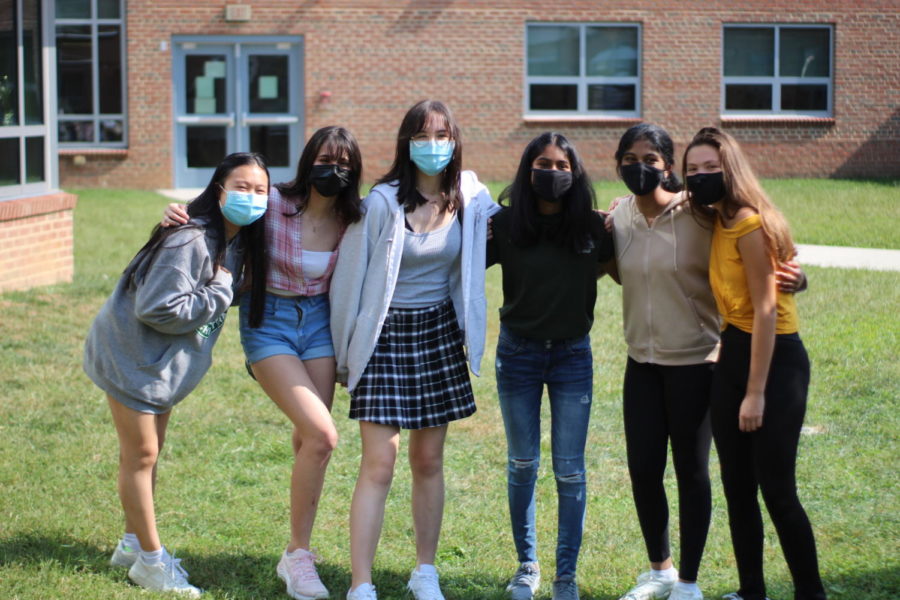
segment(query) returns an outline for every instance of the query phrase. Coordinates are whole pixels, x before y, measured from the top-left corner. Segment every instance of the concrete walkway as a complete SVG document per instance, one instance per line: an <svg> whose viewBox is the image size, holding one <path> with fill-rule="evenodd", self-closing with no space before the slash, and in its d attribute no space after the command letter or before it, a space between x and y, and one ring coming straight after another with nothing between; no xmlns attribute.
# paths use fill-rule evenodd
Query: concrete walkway
<svg viewBox="0 0 900 600"><path fill-rule="evenodd" d="M900 271L900 250L876 249L870 249L798 244L798 259L801 264L828 267L853 268L887 271ZM178 189L156 190L161 194L177 201L185 202L197 197L204 188L182 188Z"/></svg>

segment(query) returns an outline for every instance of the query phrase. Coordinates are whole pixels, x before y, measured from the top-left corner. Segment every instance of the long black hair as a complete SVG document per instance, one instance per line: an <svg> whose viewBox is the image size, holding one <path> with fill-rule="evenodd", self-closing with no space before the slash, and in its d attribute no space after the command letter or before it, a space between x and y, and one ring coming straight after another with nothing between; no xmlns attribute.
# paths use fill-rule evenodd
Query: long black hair
<svg viewBox="0 0 900 600"><path fill-rule="evenodd" d="M542 233L537 205L538 197L532 186L532 163L548 145L556 146L566 154L572 173L572 186L560 201L562 206L561 221L556 227L542 231L551 241L560 246L567 246L574 252L580 252L590 245L591 239L597 233L591 230L591 213L596 203L594 190L580 157L575 148L563 134L551 131L543 133L529 142L522 155L514 180L499 196L499 203L510 208L510 229L512 242L521 248L537 244Z"/></svg>
<svg viewBox="0 0 900 600"><path fill-rule="evenodd" d="M166 240L177 232L187 229L197 229L197 236L204 235L204 230L212 230L215 235L216 244L213 267L214 274L224 261L227 243L224 220L219 203L221 192L226 180L233 170L244 165L254 165L264 170L268 180L269 174L264 157L257 153L234 153L225 157L218 165L208 185L199 196L186 206L190 220L184 225L166 228L156 225L145 245L140 249L122 274L129 286L142 281L159 250L163 247ZM265 215L250 225L241 227L239 232L245 251L244 275L250 279L250 291L251 297L249 322L252 327L258 327L262 322L268 266L265 231Z"/></svg>
<svg viewBox="0 0 900 600"><path fill-rule="evenodd" d="M296 212L284 216L293 216L302 213L309 199L311 188L310 176L314 162L323 149L329 150L339 157L346 154L348 159L350 176L349 185L336 197L334 211L346 226L361 219L361 202L359 191L363 166L361 152L356 139L349 130L338 126L327 126L319 129L309 139L298 162L296 174L292 182L276 184L275 187L286 197L293 201L297 208Z"/></svg>
<svg viewBox="0 0 900 600"><path fill-rule="evenodd" d="M615 158L617 166L617 173L621 166L624 156L635 143L645 139L663 159L669 174L660 184L663 189L669 192L678 192L682 190L682 184L674 170L674 144L667 131L658 125L650 123L640 123L629 128L622 136L615 154Z"/></svg>
<svg viewBox="0 0 900 600"><path fill-rule="evenodd" d="M462 199L460 189L460 176L462 164L462 142L458 125L449 108L443 102L432 100L422 100L408 110L398 131L394 161L389 171L375 183L398 183L398 199L408 213L426 201L416 190L416 178L417 168L410 158L410 140L425 127L433 114L442 118L455 146L450 162L441 174L440 190L449 200L447 211L456 211L462 207Z"/></svg>

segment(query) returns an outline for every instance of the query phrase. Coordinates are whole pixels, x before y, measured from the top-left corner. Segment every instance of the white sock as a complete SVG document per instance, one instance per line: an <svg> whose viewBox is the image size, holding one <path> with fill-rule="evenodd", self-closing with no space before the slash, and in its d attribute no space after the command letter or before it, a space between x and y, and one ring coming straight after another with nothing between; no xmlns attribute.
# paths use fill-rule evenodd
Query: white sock
<svg viewBox="0 0 900 600"><path fill-rule="evenodd" d="M431 574L436 575L437 573L435 566L431 564L419 564L416 570L422 574Z"/></svg>
<svg viewBox="0 0 900 600"><path fill-rule="evenodd" d="M690 592L698 591L699 593L700 589L696 582L691 583L678 581L675 584L673 589L679 589L683 591Z"/></svg>
<svg viewBox="0 0 900 600"><path fill-rule="evenodd" d="M148 552L143 550L140 552L140 556L143 562L147 564L155 564L163 560L163 556L164 550L162 547L157 550Z"/></svg>
<svg viewBox="0 0 900 600"><path fill-rule="evenodd" d="M661 570L651 569L651 572L654 578L659 579L670 581L675 581L678 576L677 568L671 567L670 568Z"/></svg>
<svg viewBox="0 0 900 600"><path fill-rule="evenodd" d="M129 533L126 531L122 538L122 545L127 546L133 550L140 552L141 550L141 541L139 540L137 535L133 533Z"/></svg>

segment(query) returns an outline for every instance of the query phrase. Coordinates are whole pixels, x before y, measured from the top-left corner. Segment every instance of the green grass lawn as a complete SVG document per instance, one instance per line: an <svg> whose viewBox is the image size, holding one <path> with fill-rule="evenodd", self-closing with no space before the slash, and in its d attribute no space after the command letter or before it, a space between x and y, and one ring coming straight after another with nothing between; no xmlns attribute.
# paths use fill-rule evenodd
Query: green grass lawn
<svg viewBox="0 0 900 600"><path fill-rule="evenodd" d="M126 582L125 572L106 565L123 527L116 489L117 442L103 395L81 371L81 348L88 325L132 254L142 245L166 201L149 192L82 190L76 214L76 282L0 296L0 598L151 598ZM807 422L818 433L802 436L798 468L800 492L816 532L822 572L831 598L889 600L900 590L900 512L896 481L900 339L896 316L900 274L809 267L810 290L799 297L802 332L814 364ZM182 557L194 583L206 589L210 599L286 598L273 569L287 540L291 431L287 420L244 372L235 314L230 315L215 354L215 364L200 387L175 410L160 465L158 519L162 540ZM504 435L494 387L493 358L500 292L498 269L489 270L489 332L482 377L474 380L479 413L450 427L446 460L447 502L438 562L447 599L503 599L505 583L516 567L506 508ZM619 289L606 278L600 284L592 338L596 364L595 393L588 448L589 505L579 575L583 599L616 600L647 563L631 498L621 422L620 389L625 360ZM851 245L897 247L897 185L797 180L765 182L792 222L799 242L822 243L840 239ZM340 390L333 413L342 439L330 465L313 542L322 558L320 571L334 598L342 598L349 582L348 509L360 453L356 424L347 419L348 397ZM414 560L408 469L401 460L389 499L383 537L376 559L375 577L381 598L400 598ZM707 598L716 598L737 586L716 457L713 452L714 515L700 580ZM549 463L549 437L545 435L538 504L539 551L547 580L554 570L555 486ZM767 521L765 552L770 598L791 599L790 581L773 528ZM600 184L601 205L622 192L621 185ZM677 517L672 532L674 556L678 556ZM674 479L669 472L670 503L675 509ZM854 218L840 216L852 205ZM549 598L548 582L540 597Z"/></svg>

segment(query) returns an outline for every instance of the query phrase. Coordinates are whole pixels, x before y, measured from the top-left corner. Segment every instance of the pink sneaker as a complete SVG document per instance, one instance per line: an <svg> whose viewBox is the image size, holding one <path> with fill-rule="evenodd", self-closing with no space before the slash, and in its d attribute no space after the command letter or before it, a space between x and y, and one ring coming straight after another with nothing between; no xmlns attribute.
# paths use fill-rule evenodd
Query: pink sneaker
<svg viewBox="0 0 900 600"><path fill-rule="evenodd" d="M320 579L315 566L318 557L308 550L298 549L292 552L284 552L277 566L276 570L279 577L285 582L287 594L296 600L317 600L329 598L329 592Z"/></svg>

